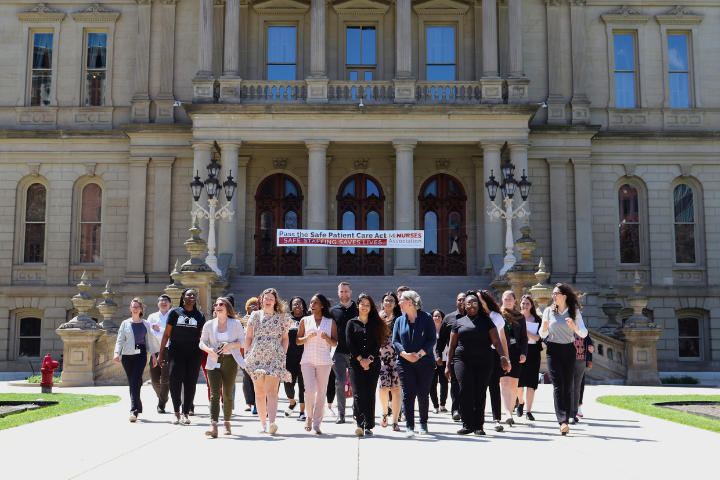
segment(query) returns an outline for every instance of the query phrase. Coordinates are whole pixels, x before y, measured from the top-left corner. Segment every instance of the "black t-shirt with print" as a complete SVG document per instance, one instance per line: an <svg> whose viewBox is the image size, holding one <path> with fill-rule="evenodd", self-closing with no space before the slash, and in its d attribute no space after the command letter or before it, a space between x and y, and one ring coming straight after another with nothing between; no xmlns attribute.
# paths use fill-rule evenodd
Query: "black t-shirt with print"
<svg viewBox="0 0 720 480"><path fill-rule="evenodd" d="M198 347L201 333L206 320L203 313L196 309L196 308L188 312L181 307L176 307L168 314L167 325L172 326L172 332L170 338L171 346L185 348L193 346Z"/></svg>

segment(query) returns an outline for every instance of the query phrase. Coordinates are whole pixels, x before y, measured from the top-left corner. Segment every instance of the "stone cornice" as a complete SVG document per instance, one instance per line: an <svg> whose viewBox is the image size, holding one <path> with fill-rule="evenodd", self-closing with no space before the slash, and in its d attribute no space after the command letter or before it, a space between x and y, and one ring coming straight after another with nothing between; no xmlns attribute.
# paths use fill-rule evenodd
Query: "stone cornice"
<svg viewBox="0 0 720 480"><path fill-rule="evenodd" d="M253 4L253 8L258 14L273 15L286 15L290 14L303 15L309 10L311 4L295 0L261 0L261 1Z"/></svg>
<svg viewBox="0 0 720 480"><path fill-rule="evenodd" d="M650 15L646 15L632 9L627 5L623 5L622 7L602 15L600 16L606 24L621 24L625 25L630 24L642 24L646 23Z"/></svg>
<svg viewBox="0 0 720 480"><path fill-rule="evenodd" d="M376 0L347 0L332 4L333 8L338 15L384 15L389 10L390 4L389 2Z"/></svg>
<svg viewBox="0 0 720 480"><path fill-rule="evenodd" d="M96 2L89 7L72 14L71 15L74 20L84 22L116 22L120 15L120 13L101 6Z"/></svg>
<svg viewBox="0 0 720 480"><path fill-rule="evenodd" d="M700 131L690 132L635 132L629 131L625 132L613 131L604 131L597 133L593 140L608 140L612 141L617 140L695 140L707 140L711 141L720 140L720 132L704 132Z"/></svg>
<svg viewBox="0 0 720 480"><path fill-rule="evenodd" d="M61 22L65 18L66 14L47 6L43 3L38 3L35 7L31 7L21 12L16 13L21 22Z"/></svg>
<svg viewBox="0 0 720 480"><path fill-rule="evenodd" d="M358 107L354 105L275 104L193 104L189 103L181 105L189 115L253 114L290 115L304 114L323 115L349 114L358 115ZM389 105L365 105L362 114L408 114L425 115L430 114L451 115L535 115L540 105L479 104L475 105L426 105L404 104L391 104Z"/></svg>
<svg viewBox="0 0 720 480"><path fill-rule="evenodd" d="M682 5L677 5L675 8L668 11L655 17L659 24L664 25L699 25L704 18L704 15L693 12L689 10Z"/></svg>
<svg viewBox="0 0 720 480"><path fill-rule="evenodd" d="M106 139L127 140L128 136L123 131L117 130L50 130L38 129L18 130L15 129L11 130L0 130L0 139L55 139L59 140L74 139Z"/></svg>

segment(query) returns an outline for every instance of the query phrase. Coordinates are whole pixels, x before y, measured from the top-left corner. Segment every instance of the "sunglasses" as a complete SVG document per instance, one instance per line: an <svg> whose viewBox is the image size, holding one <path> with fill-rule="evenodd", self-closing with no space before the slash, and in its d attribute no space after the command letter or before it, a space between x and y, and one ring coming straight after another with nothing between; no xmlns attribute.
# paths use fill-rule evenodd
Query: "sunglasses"
<svg viewBox="0 0 720 480"><path fill-rule="evenodd" d="M217 303L213 304L213 308L220 307L220 306L225 307L226 305L224 303L220 302L221 303Z"/></svg>

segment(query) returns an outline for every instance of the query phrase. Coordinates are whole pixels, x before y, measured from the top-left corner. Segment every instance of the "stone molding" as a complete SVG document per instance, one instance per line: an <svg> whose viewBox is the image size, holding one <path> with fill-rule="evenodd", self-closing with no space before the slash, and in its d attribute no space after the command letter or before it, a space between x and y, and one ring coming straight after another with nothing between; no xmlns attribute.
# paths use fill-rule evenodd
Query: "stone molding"
<svg viewBox="0 0 720 480"><path fill-rule="evenodd" d="M470 9L470 4L456 0L427 0L413 5L413 10L419 15L463 15Z"/></svg>
<svg viewBox="0 0 720 480"><path fill-rule="evenodd" d="M354 160L354 165L357 170L366 170L368 166L368 161L370 161L366 158L361 157Z"/></svg>
<svg viewBox="0 0 720 480"><path fill-rule="evenodd" d="M136 2L139 6L142 5L144 6L145 5L149 6L152 5L152 0L136 0Z"/></svg>
<svg viewBox="0 0 720 480"><path fill-rule="evenodd" d="M97 3L93 3L90 7L71 14L72 18L77 21L88 22L116 22L120 15L120 13L101 6Z"/></svg>
<svg viewBox="0 0 720 480"><path fill-rule="evenodd" d="M384 15L389 9L390 5L388 2L375 0L346 0L338 3L334 3L332 9L339 15Z"/></svg>
<svg viewBox="0 0 720 480"><path fill-rule="evenodd" d="M681 164L679 166L681 173L681 177L687 178L687 177L691 176L691 173L693 165L691 164Z"/></svg>
<svg viewBox="0 0 720 480"><path fill-rule="evenodd" d="M650 109L633 108L623 109L609 108L607 110L609 119L608 126L610 129L621 128L619 129L628 128L649 127L649 119Z"/></svg>
<svg viewBox="0 0 720 480"><path fill-rule="evenodd" d="M436 160L436 168L439 170L445 170L449 167L450 161L449 159L445 158L440 158Z"/></svg>
<svg viewBox="0 0 720 480"><path fill-rule="evenodd" d="M75 127L90 128L107 128L112 129L112 120L114 107L77 107L71 109L72 119L71 125Z"/></svg>
<svg viewBox="0 0 720 480"><path fill-rule="evenodd" d="M32 176L39 176L39 171L41 164L42 163L37 162L35 163L28 163L29 174Z"/></svg>
<svg viewBox="0 0 720 480"><path fill-rule="evenodd" d="M635 176L635 172L636 170L637 164L629 163L624 164L625 170L626 173L625 176L630 177L631 177Z"/></svg>
<svg viewBox="0 0 720 480"><path fill-rule="evenodd" d="M21 126L50 127L55 128L57 125L58 111L58 107L16 107L16 123Z"/></svg>
<svg viewBox="0 0 720 480"><path fill-rule="evenodd" d="M98 163L86 163L84 164L86 175L90 177L94 177L97 164Z"/></svg>
<svg viewBox="0 0 720 480"><path fill-rule="evenodd" d="M704 18L703 14L696 13L689 10L682 5L678 5L677 7L655 17L658 23L662 25L699 25Z"/></svg>
<svg viewBox="0 0 720 480"><path fill-rule="evenodd" d="M704 110L700 109L684 109L670 108L668 109L663 109L664 127L671 129L675 128L684 129L694 129L704 127Z"/></svg>
<svg viewBox="0 0 720 480"><path fill-rule="evenodd" d="M286 158L278 157L273 159L273 166L277 169L284 170L286 167L288 159Z"/></svg>
<svg viewBox="0 0 720 480"><path fill-rule="evenodd" d="M253 8L257 14L272 15L304 15L310 8L310 4L296 0L267 0L252 4Z"/></svg>
<svg viewBox="0 0 720 480"><path fill-rule="evenodd" d="M31 7L21 12L16 13L21 22L62 22L66 15L66 14L50 7L43 3L38 3L35 7Z"/></svg>
<svg viewBox="0 0 720 480"><path fill-rule="evenodd" d="M162 0L162 5L171 6L176 6L178 0Z"/></svg>
<svg viewBox="0 0 720 480"><path fill-rule="evenodd" d="M601 15L601 17L606 24L618 24L622 25L631 24L645 24L649 18L649 16L632 9L628 5L624 5L616 10Z"/></svg>

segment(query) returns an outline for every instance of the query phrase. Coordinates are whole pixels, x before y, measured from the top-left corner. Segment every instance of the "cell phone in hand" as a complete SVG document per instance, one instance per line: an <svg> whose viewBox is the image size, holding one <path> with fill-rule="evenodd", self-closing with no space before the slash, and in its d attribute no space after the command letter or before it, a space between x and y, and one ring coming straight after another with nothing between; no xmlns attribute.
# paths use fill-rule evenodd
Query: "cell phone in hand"
<svg viewBox="0 0 720 480"><path fill-rule="evenodd" d="M227 343L225 342L219 342L215 350L215 352L219 355L221 351Z"/></svg>

